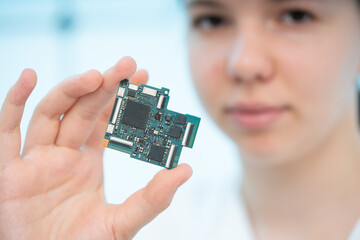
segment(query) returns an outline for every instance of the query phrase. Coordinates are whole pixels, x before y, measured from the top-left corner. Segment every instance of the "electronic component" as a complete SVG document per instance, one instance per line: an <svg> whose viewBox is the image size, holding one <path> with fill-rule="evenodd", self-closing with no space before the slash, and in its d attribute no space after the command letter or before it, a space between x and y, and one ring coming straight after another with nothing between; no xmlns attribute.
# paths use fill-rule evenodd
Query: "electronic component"
<svg viewBox="0 0 360 240"><path fill-rule="evenodd" d="M172 118L171 119L171 115L166 115L165 120L168 122L170 122Z"/></svg>
<svg viewBox="0 0 360 240"><path fill-rule="evenodd" d="M165 151L166 148L162 146L152 145L149 152L148 157L151 160L153 160L157 162L162 163Z"/></svg>
<svg viewBox="0 0 360 240"><path fill-rule="evenodd" d="M171 126L169 130L168 135L173 138L178 139L180 138L182 131L182 129L180 127L176 126Z"/></svg>
<svg viewBox="0 0 360 240"><path fill-rule="evenodd" d="M187 117L183 115L179 115L181 114L177 115L177 122L175 123L183 125L186 123Z"/></svg>
<svg viewBox="0 0 360 240"><path fill-rule="evenodd" d="M126 106L121 123L131 126L135 128L145 129L149 116L151 111L150 106L131 100L128 100Z"/></svg>
<svg viewBox="0 0 360 240"><path fill-rule="evenodd" d="M135 98L136 94L136 91L132 90L129 90L128 92L128 96L132 98Z"/></svg>
<svg viewBox="0 0 360 240"><path fill-rule="evenodd" d="M126 78L120 83L110 119L106 130L104 138L101 143L102 146L128 153L133 158L137 159L171 169L177 166L180 156L183 147L188 147L192 149L200 121L200 118L188 114L184 115L167 109L169 98L169 89L163 88L159 89L143 84L139 86L130 83Z"/></svg>
<svg viewBox="0 0 360 240"><path fill-rule="evenodd" d="M155 114L154 119L158 121L161 121L161 113L159 112Z"/></svg>

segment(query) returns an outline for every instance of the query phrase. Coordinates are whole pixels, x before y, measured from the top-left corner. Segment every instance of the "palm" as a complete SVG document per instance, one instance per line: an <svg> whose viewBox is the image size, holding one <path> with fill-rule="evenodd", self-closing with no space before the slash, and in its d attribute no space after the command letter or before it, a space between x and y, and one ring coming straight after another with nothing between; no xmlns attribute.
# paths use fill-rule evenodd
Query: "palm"
<svg viewBox="0 0 360 240"><path fill-rule="evenodd" d="M5 101L0 118L0 142L5 144L0 153L0 180L1 184L0 193L0 239L127 239L132 237L140 228L168 206L177 187L189 178L191 173L190 169L185 166L181 166L170 175L170 171L162 171L143 189L134 194L122 205L108 205L105 201L103 191L103 177L102 164L103 148L99 146L111 109L111 100L115 88L119 81L132 75L134 67L128 58L118 63L115 70L111 69L106 72L102 83L102 77L93 72L66 82L49 94L38 107L29 126L28 132L22 156L11 151L18 151L20 144L18 126L19 121L12 122L5 119L4 112L8 111L9 107ZM146 82L146 74L140 72L133 77L132 81L138 84ZM92 83L92 87L84 88L78 81L100 81L99 85ZM27 92L23 89L25 102L33 87ZM15 101L22 101L18 98L14 97L15 107L24 107ZM60 100L63 105L53 106L55 102ZM119 76L118 68L122 67L124 72ZM62 95L65 99L55 99ZM167 178L166 184L161 180ZM10 92L8 98L12 98Z"/></svg>
<svg viewBox="0 0 360 240"><path fill-rule="evenodd" d="M92 156L90 152L84 152L58 147L44 146L30 152L25 156L26 160L12 166L5 170L5 174L11 175L11 179L25 179L14 189L9 181L10 186L3 186L11 192L7 195L8 200L3 204L2 208L6 209L6 213L2 212L1 216L2 220L7 221L11 220L12 224L17 227L11 229L12 231L31 235L41 232L43 236L38 239L49 239L50 234L54 234L61 239L69 239L69 235L76 239L80 238L76 235L83 234L81 229L91 229L93 235L110 236L111 233L103 221L107 212L107 208L103 196L102 179L101 156ZM27 239L28 235L19 238ZM49 224L55 228L48 228ZM41 159L36 157L41 155ZM104 237L104 239L109 239L109 237Z"/></svg>

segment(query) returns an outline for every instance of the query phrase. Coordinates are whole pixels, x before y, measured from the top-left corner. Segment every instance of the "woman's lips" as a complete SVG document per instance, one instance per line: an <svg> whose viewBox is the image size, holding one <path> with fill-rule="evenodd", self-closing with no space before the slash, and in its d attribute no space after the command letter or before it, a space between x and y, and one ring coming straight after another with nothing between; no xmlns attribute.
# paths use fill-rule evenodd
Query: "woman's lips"
<svg viewBox="0 0 360 240"><path fill-rule="evenodd" d="M288 109L287 107L275 107L257 103L242 103L233 107L227 108L227 112L235 123L243 128L251 130L257 130L266 128L270 126L278 120Z"/></svg>

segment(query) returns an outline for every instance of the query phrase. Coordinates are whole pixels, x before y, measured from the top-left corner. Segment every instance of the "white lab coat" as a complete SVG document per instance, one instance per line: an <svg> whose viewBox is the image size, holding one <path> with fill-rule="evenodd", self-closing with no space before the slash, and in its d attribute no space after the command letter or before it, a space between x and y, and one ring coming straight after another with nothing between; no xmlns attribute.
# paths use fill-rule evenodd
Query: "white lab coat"
<svg viewBox="0 0 360 240"><path fill-rule="evenodd" d="M167 210L151 223L139 232L134 239L138 240L200 240L254 240L253 235L244 204L241 200L238 189L240 189L236 183L222 182L212 183L214 182L202 182L204 183L184 185L184 189L180 189L169 209ZM347 240L360 240L360 217L358 222L349 236Z"/></svg>

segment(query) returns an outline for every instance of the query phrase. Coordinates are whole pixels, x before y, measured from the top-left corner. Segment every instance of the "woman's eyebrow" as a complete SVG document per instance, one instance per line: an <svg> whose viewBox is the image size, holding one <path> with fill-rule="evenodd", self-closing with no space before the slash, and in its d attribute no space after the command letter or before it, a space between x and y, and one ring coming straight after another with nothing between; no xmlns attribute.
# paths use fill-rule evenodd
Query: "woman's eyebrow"
<svg viewBox="0 0 360 240"><path fill-rule="evenodd" d="M216 7L216 8L220 7L223 8L223 6L220 2L211 0L189 0L191 1L186 1L187 8L191 8L201 6L212 7Z"/></svg>
<svg viewBox="0 0 360 240"><path fill-rule="evenodd" d="M214 0L187 0L183 1L185 2L186 6L188 9L196 7L201 7L220 8L225 8L224 3L223 5L220 1ZM283 4L287 3L300 2L329 2L329 0L262 0L266 3Z"/></svg>
<svg viewBox="0 0 360 240"><path fill-rule="evenodd" d="M276 3L280 3L293 2L329 2L326 0L267 0L267 1Z"/></svg>

